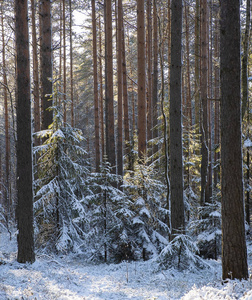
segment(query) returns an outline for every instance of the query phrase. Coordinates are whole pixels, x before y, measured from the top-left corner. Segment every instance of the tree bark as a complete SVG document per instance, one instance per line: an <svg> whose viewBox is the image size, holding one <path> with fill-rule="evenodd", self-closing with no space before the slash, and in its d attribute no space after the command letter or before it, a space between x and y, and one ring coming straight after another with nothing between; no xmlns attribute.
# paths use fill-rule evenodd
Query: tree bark
<svg viewBox="0 0 252 300"><path fill-rule="evenodd" d="M246 279L248 278L247 254L245 236L244 206L243 191L242 150L241 152L241 90L240 81L241 77L240 64L240 5L239 1L233 1L221 0L220 37L220 67L221 89L221 156L222 178L221 182L222 204L222 273L223 279L229 278Z"/></svg>
<svg viewBox="0 0 252 300"><path fill-rule="evenodd" d="M152 100L153 120L153 137L155 140L158 136L158 127L157 129L158 121L158 23L156 1L154 1L153 8L153 69L152 96ZM158 147L156 143L154 144L153 150L154 156L158 151Z"/></svg>
<svg viewBox="0 0 252 300"><path fill-rule="evenodd" d="M16 41L16 79L17 91L16 95L17 99L17 199L18 197L16 211L18 231L18 254L17 258L18 262L23 263L29 262L32 263L35 261L34 246L33 213L33 198L32 165L31 113L30 84L29 44L28 25L28 9L27 0L15 0L15 19Z"/></svg>
<svg viewBox="0 0 252 300"><path fill-rule="evenodd" d="M48 129L48 126L52 123L53 119L53 112L48 108L52 106L52 63L52 46L51 23L51 0L42 0L40 4L41 6L40 18L41 22L41 78L42 100L42 130Z"/></svg>
<svg viewBox="0 0 252 300"><path fill-rule="evenodd" d="M118 108L118 122L117 143L117 171L118 175L123 175L123 141L122 143L123 137L123 80L122 59L122 21L123 17L122 10L122 1L118 0L118 5L117 26L117 74L118 96L118 104L117 102Z"/></svg>
<svg viewBox="0 0 252 300"><path fill-rule="evenodd" d="M183 233L185 229L184 210L183 185L183 163L182 140L182 86L182 48L181 44L182 32L182 0L173 0L171 8L172 15L171 20L171 56L170 79L170 177L171 215L172 237L179 233Z"/></svg>
<svg viewBox="0 0 252 300"><path fill-rule="evenodd" d="M145 58L145 15L144 0L137 0L137 28L138 62L138 156L140 160L143 159L146 154L146 146L147 138L146 127L147 123L146 116L146 91L145 82L146 78L145 71L145 63L146 65Z"/></svg>
<svg viewBox="0 0 252 300"><path fill-rule="evenodd" d="M113 48L112 25L112 15L111 0L105 0L105 75L106 81L105 86L106 84L105 95L105 107L106 129L106 154L109 162L112 168L112 173L116 173L115 145L114 126L114 110L113 87Z"/></svg>
<svg viewBox="0 0 252 300"><path fill-rule="evenodd" d="M207 96L208 98L207 91L208 81L207 79L208 65L207 61L208 55L207 25L207 0L202 0L201 5L201 47L202 45L201 52L201 100L202 108L200 129L201 137L201 153L202 157L201 162L201 194L200 203L202 206L205 205L205 202L209 202L210 199L208 197L209 194L207 190L208 186L208 160L209 156L208 141L208 106L207 101L208 103Z"/></svg>
<svg viewBox="0 0 252 300"><path fill-rule="evenodd" d="M4 202L5 210L6 208L7 224L10 217L11 210L10 195L10 146L9 125L9 118L8 101L7 86L8 88L7 75L6 69L5 54L5 43L4 24L3 3L1 5L1 10L2 16L1 16L2 38L2 42L3 46L2 50L3 68L3 81L4 87L3 85L4 103L4 116L5 122L4 120L5 136L5 163L4 190L3 192L5 201Z"/></svg>
<svg viewBox="0 0 252 300"><path fill-rule="evenodd" d="M41 126L40 121L41 121L40 114L40 106L39 87L39 83L38 62L37 44L36 29L36 11L35 7L34 0L31 0L32 23L32 39L33 59L33 87L34 107L34 132L38 132L41 130ZM34 143L36 146L39 145L39 138L35 137L34 139Z"/></svg>
<svg viewBox="0 0 252 300"><path fill-rule="evenodd" d="M100 133L99 118L99 107L98 86L98 81L97 60L97 44L96 23L95 2L95 0L92 0L92 22L93 42L93 70L94 90L94 105L95 125L95 166L96 172L99 172L101 159L100 158L100 136L99 131Z"/></svg>

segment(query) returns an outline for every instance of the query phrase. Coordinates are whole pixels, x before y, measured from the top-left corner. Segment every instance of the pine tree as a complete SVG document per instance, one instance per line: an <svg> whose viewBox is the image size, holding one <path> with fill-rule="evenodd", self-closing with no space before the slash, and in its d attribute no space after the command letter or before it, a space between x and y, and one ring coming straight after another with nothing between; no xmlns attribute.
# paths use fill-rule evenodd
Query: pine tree
<svg viewBox="0 0 252 300"><path fill-rule="evenodd" d="M75 251L81 243L85 236L85 228L86 216L85 199L84 195L87 189L85 183L88 170L85 165L84 155L86 154L81 145L84 139L80 130L72 127L67 123L63 123L63 114L61 105L53 107L54 113L54 119L52 124L48 130L40 132L40 136L45 139L43 145L35 147L34 151L40 153L36 168L37 170L37 179L35 183L35 200L34 207L35 211L36 231L37 242L39 246L62 252L66 252L70 250Z"/></svg>

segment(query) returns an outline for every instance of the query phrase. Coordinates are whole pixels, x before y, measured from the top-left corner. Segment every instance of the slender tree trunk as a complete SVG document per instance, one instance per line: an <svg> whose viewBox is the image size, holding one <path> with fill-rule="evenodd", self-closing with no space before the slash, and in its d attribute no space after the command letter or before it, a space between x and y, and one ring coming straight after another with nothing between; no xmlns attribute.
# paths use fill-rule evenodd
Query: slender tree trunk
<svg viewBox="0 0 252 300"><path fill-rule="evenodd" d="M241 138L241 94L240 77L241 79L240 62L240 5L239 1L232 2L225 0L221 0L221 9L220 50L221 103L221 159L222 177L221 182L222 204L222 273L223 279L229 278L248 279L247 251L246 247L245 234L244 202L243 195L243 180Z"/></svg>
<svg viewBox="0 0 252 300"><path fill-rule="evenodd" d="M74 90L73 73L73 58L72 33L72 0L69 0L69 9L70 19L69 23L70 31L70 88L71 106L71 125L73 128L75 124L74 111ZM96 59L96 66L97 64L97 57Z"/></svg>
<svg viewBox="0 0 252 300"><path fill-rule="evenodd" d="M126 62L125 43L125 33L124 26L123 17L122 18L122 62L123 82L123 118L124 130L125 150L125 154L127 158L127 160L129 160L130 148L130 142L129 123L129 113L128 94L127 74ZM122 11L122 16L123 16L123 8L121 5Z"/></svg>
<svg viewBox="0 0 252 300"><path fill-rule="evenodd" d="M219 67L216 63L215 68L215 76L214 74L215 79L214 100L215 98L214 105L214 117L215 115L214 124L214 140L215 148L219 148L220 140L220 119L219 121L220 113L220 103L219 99L220 95L220 72ZM219 178L220 168L218 167L219 163L220 155L219 151L215 150L214 158L214 162L215 166L214 171L214 187L216 188L219 181ZM216 19L215 30L215 59L219 59L219 35L218 22Z"/></svg>
<svg viewBox="0 0 252 300"><path fill-rule="evenodd" d="M104 113L103 106L104 108L103 99L103 81L102 62L102 35L101 22L101 18L99 15L99 84L100 88L99 92L100 99L99 104L100 102L100 115L101 141L101 155L102 159L103 159L105 152L105 146L104 127Z"/></svg>
<svg viewBox="0 0 252 300"><path fill-rule="evenodd" d="M94 89L94 105L95 125L95 154L96 152L95 159L95 164L96 172L99 172L101 159L100 158L100 136L99 131L100 133L99 118L99 104L98 85L98 81L97 60L97 44L96 23L95 4L95 0L92 0L92 21L93 41L93 69Z"/></svg>
<svg viewBox="0 0 252 300"><path fill-rule="evenodd" d="M42 130L48 129L48 126L52 123L53 119L53 112L48 108L52 106L52 46L51 23L51 0L43 0L40 2L41 8L40 16L41 24L41 76L42 98L42 108L43 106L42 115Z"/></svg>
<svg viewBox="0 0 252 300"><path fill-rule="evenodd" d="M248 62L250 34L250 26L251 19L250 21L251 5L251 0L247 0L246 15L246 24L244 36L243 41L243 45L242 68L241 80L242 84L242 119L243 119L246 112L247 112L247 136L249 139L249 116L250 112L249 109L248 86ZM246 220L249 225L250 223L250 192L248 188L246 191L245 205L246 219ZM249 186L250 176L250 159L249 148L247 151L247 168L246 181L246 185Z"/></svg>
<svg viewBox="0 0 252 300"><path fill-rule="evenodd" d="M65 10L66 12L65 4L65 0L62 0L62 8L63 34L63 120L65 124L67 120L67 110L66 95L67 91L66 86L67 86L66 71L66 15Z"/></svg>
<svg viewBox="0 0 252 300"><path fill-rule="evenodd" d="M105 71L106 85L105 94L106 92L105 101L105 106L106 128L106 154L108 158L108 162L109 162L112 168L112 173L116 173L115 145L114 126L114 111L113 88L113 48L112 25L112 15L111 0L105 0Z"/></svg>
<svg viewBox="0 0 252 300"><path fill-rule="evenodd" d="M201 127L200 125L201 133L201 153L202 157L201 162L201 195L200 204L205 206L205 202L209 202L208 194L207 190L208 186L208 159L209 155L208 142L208 103L207 105L208 99L207 90L208 82L207 77L208 67L207 60L208 56L208 52L207 47L208 47L207 38L207 0L201 0L201 29L202 27L201 34L201 43L202 47L201 58L201 90L202 116Z"/></svg>
<svg viewBox="0 0 252 300"><path fill-rule="evenodd" d="M213 62L212 59L213 58L212 47L212 0L209 3L210 8L207 11L207 32L210 32L207 36L208 52L208 97L211 100L207 102L208 124L208 174L207 183L206 198L209 201L213 200L212 199L213 175L212 168L213 164L212 153L212 125L211 127L212 119L212 76L213 78L212 69Z"/></svg>
<svg viewBox="0 0 252 300"><path fill-rule="evenodd" d="M242 66L242 72L241 76L242 84L242 120L247 110L248 100L248 57L250 34L250 22L251 22L250 18L250 14L251 0L247 0L246 15L246 24L244 36L243 41L243 47Z"/></svg>
<svg viewBox="0 0 252 300"><path fill-rule="evenodd" d="M196 0L195 21L195 81L194 85L195 103L195 122L197 133L199 133L200 123L200 106L201 108L200 101L200 58L201 54L200 47L200 39L201 33L200 35L201 30L200 21L201 20L200 13L200 4L201 0Z"/></svg>
<svg viewBox="0 0 252 300"><path fill-rule="evenodd" d="M117 26L117 77L118 93L117 98L118 96L118 104L117 102L118 108L118 123L117 144L117 171L118 175L123 175L123 141L122 143L123 135L123 79L122 58L122 21L123 17L122 10L122 1L118 0L118 5Z"/></svg>
<svg viewBox="0 0 252 300"><path fill-rule="evenodd" d="M30 85L29 43L28 26L28 9L27 0L15 0L15 21L16 43L16 62L17 108L17 196L18 198L16 211L18 230L18 254L17 258L18 262L23 263L29 262L32 263L35 261L34 246L33 215L33 198L32 165L31 112Z"/></svg>
<svg viewBox="0 0 252 300"><path fill-rule="evenodd" d="M138 56L138 156L140 160L143 159L146 154L146 144L147 138L146 127L147 123L146 116L146 96L145 79L146 81L145 72L145 63L146 65L145 58L145 15L144 0L137 0L137 34Z"/></svg>
<svg viewBox="0 0 252 300"><path fill-rule="evenodd" d="M153 120L153 137L155 140L158 136L158 127L157 129L158 121L158 23L156 1L154 0L153 9L153 69L152 96L152 100ZM154 154L158 152L158 146L156 143L153 149Z"/></svg>
<svg viewBox="0 0 252 300"><path fill-rule="evenodd" d="M153 49L152 32L152 0L148 0L147 3L147 56L147 81L148 79L147 94L147 141L148 141L152 140L153 136L153 114L152 95L152 77L153 69L152 71L153 63L152 65L153 58L152 47ZM150 149L150 151L148 155L152 155L152 150L153 146L152 145L148 145Z"/></svg>
<svg viewBox="0 0 252 300"><path fill-rule="evenodd" d="M170 180L171 202L171 214L172 236L179 233L183 233L185 229L183 188L183 177L182 130L182 93L182 48L181 44L182 34L182 0L172 0L172 5L171 10L172 14L171 21L171 56L170 79Z"/></svg>
<svg viewBox="0 0 252 300"><path fill-rule="evenodd" d="M34 107L34 131L38 133L41 129L40 118L40 104L39 87L39 83L38 62L37 42L36 31L36 11L35 7L34 0L31 0L32 23L32 38L33 58L33 87ZM39 138L35 137L34 142L35 146L39 145Z"/></svg>
<svg viewBox="0 0 252 300"><path fill-rule="evenodd" d="M5 167L4 194L4 204L6 211L7 218L7 222L9 221L11 209L10 196L10 145L9 124L9 118L8 99L7 88L8 86L6 69L5 54L5 43L4 24L3 3L1 3L1 10L2 14L1 18L2 36L2 42L3 46L2 50L3 70L3 81L4 87L3 85L4 99L4 111L5 127L4 125L5 131Z"/></svg>

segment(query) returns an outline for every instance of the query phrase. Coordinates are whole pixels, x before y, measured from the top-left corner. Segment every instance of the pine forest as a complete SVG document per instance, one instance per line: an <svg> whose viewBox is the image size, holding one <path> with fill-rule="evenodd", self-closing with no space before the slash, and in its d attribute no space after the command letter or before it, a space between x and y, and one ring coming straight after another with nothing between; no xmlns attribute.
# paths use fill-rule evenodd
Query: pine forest
<svg viewBox="0 0 252 300"><path fill-rule="evenodd" d="M139 0L133 1L113 0L0 0L0 274L0 299L227 299L252 299L252 235L251 231L252 211L251 188L252 140L251 113L252 77L251 0L203 0ZM81 279L71 279L79 289L70 284L69 294L60 289L34 290L39 284L34 274L22 287L20 279L10 277L12 270L46 271L45 263L52 272L57 263L64 277L74 273L77 265L96 278L100 272L118 272L121 267L126 273L123 286L114 291L88 293L86 286L81 289ZM208 274L212 274L202 286L188 285L183 291L182 282L184 274ZM137 284L137 269L150 273L141 279L130 297L130 266ZM203 289L209 282L219 284L216 292ZM54 281L61 282L55 267ZM172 291L164 286L174 280ZM151 289L155 281L160 290ZM69 261L69 269L64 268L65 261ZM193 277L194 283L200 280Z"/></svg>

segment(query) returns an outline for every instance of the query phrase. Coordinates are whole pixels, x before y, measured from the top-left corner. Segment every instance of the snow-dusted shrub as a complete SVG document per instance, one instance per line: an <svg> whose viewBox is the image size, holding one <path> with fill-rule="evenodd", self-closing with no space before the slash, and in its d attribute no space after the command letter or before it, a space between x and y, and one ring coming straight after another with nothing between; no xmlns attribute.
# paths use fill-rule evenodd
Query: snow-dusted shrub
<svg viewBox="0 0 252 300"><path fill-rule="evenodd" d="M180 270L191 268L203 268L208 265L197 255L198 251L198 248L195 242L187 235L183 234L179 234L173 238L171 242L164 248L160 254L157 259L158 265L159 263L160 268L166 269L171 268L176 268Z"/></svg>
<svg viewBox="0 0 252 300"><path fill-rule="evenodd" d="M87 171L84 159L85 152L80 145L84 139L80 130L72 127L68 124L63 124L63 118L58 107L54 107L54 120L49 129L40 133L40 137L45 139L44 143L40 146L35 147L34 152L38 157L36 168L36 177L34 189L35 193L34 212L35 210L35 230L37 245L62 252L77 249L78 245L81 244L85 234L86 218L85 199L84 195L87 188L85 182Z"/></svg>
<svg viewBox="0 0 252 300"><path fill-rule="evenodd" d="M124 189L131 201L132 208L131 209L134 213L132 220L132 229L134 233L134 243L137 245L139 258L148 259L152 256L158 254L168 243L169 230L168 221L169 212L167 208L166 197L167 190L165 185L161 181L157 180L158 176L152 165L145 163L141 164L137 164L134 173L129 173L125 176Z"/></svg>
<svg viewBox="0 0 252 300"><path fill-rule="evenodd" d="M105 159L101 166L101 170L100 173L92 173L89 179L89 184L92 194L87 197L90 214L90 230L87 236L87 240L88 246L91 250L91 259L96 261L98 260L118 262L127 259L134 259L134 255L132 235L131 220L134 214L130 209L131 206L130 201L126 194L116 186L120 182L121 178L111 172L111 166Z"/></svg>
<svg viewBox="0 0 252 300"><path fill-rule="evenodd" d="M212 203L206 203L206 205L202 207L202 206L198 207L198 218L191 221L189 225L189 230L192 235L196 237L200 256L207 258L217 259L221 253L221 222L220 203L216 201Z"/></svg>

